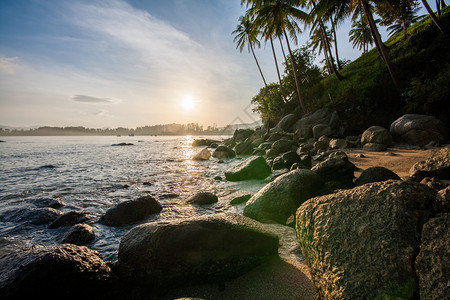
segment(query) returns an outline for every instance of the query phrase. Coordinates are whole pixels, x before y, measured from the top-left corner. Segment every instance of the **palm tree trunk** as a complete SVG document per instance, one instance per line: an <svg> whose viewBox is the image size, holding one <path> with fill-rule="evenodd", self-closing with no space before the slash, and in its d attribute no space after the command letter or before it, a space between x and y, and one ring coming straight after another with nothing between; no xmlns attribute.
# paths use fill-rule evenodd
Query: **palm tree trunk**
<svg viewBox="0 0 450 300"><path fill-rule="evenodd" d="M283 30L284 36L285 36L288 49L291 61L294 77L296 85L297 93L299 100L300 105L304 113L307 113L308 111L304 103L300 88L299 81L297 76L297 72L296 70L294 57L290 46L289 39L287 35L286 30Z"/></svg>
<svg viewBox="0 0 450 300"><path fill-rule="evenodd" d="M361 0L365 14L368 20L374 40L377 48L382 57L382 58L386 65L389 73L394 84L398 92L401 93L402 91L400 84L394 72L393 66L389 58L385 47L382 41L373 17L372 13L368 4L367 0Z"/></svg>
<svg viewBox="0 0 450 300"><path fill-rule="evenodd" d="M253 49L252 45L250 43L250 48L256 63L259 71L264 83L264 84L267 89L267 84L262 72L262 71L259 64Z"/></svg>
<svg viewBox="0 0 450 300"><path fill-rule="evenodd" d="M322 42L322 48L325 58L326 65L328 72L329 75L333 74L330 64L329 56L328 55L328 51L326 49L324 42Z"/></svg>
<svg viewBox="0 0 450 300"><path fill-rule="evenodd" d="M441 13L441 9L440 4L441 6L441 2L440 0L436 0L437 16L440 17Z"/></svg>
<svg viewBox="0 0 450 300"><path fill-rule="evenodd" d="M426 0L422 0L422 2L427 11L435 24L437 27L441 32L441 33L445 34L444 30L443 29L440 24L439 20L438 19L431 8Z"/></svg>
<svg viewBox="0 0 450 300"><path fill-rule="evenodd" d="M287 100L285 96L284 90L282 86L282 82L278 65L277 60L277 59L273 43L273 41L272 37L270 37L270 41L273 55L276 67L278 79L279 79L280 91L282 95L284 102L287 103Z"/></svg>
<svg viewBox="0 0 450 300"><path fill-rule="evenodd" d="M278 38L278 39L280 43L280 45L284 59L285 62L287 58L286 57L285 51L284 50L284 46L283 46L281 38Z"/></svg>
<svg viewBox="0 0 450 300"><path fill-rule="evenodd" d="M338 69L341 70L342 68L339 58L338 53L337 41L336 28L333 18L331 18L332 30L334 39L335 49L336 60Z"/></svg>
<svg viewBox="0 0 450 300"><path fill-rule="evenodd" d="M324 49L329 55L330 63L332 71L337 77L339 81L342 81L343 79L342 75L339 73L335 65L331 50L330 45L326 32L323 22L320 19L319 24L320 26L324 44L326 49Z"/></svg>

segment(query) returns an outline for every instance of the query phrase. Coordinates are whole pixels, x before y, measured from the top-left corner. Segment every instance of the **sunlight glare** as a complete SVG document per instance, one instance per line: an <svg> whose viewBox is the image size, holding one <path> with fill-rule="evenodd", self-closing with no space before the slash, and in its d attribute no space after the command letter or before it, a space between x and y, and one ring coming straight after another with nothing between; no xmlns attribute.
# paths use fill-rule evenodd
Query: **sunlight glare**
<svg viewBox="0 0 450 300"><path fill-rule="evenodd" d="M181 104L184 109L186 110L190 110L194 108L195 106L195 101L192 97L188 96L185 96L187 97L184 97Z"/></svg>

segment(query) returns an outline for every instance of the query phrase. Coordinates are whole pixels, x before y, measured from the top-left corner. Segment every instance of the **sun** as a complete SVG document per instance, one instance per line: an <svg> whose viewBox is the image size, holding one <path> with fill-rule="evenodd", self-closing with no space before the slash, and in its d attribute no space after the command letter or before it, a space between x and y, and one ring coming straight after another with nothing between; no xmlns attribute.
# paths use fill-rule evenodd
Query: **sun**
<svg viewBox="0 0 450 300"><path fill-rule="evenodd" d="M195 100L190 96L185 96L182 100L181 105L184 109L185 110L192 110L195 106Z"/></svg>

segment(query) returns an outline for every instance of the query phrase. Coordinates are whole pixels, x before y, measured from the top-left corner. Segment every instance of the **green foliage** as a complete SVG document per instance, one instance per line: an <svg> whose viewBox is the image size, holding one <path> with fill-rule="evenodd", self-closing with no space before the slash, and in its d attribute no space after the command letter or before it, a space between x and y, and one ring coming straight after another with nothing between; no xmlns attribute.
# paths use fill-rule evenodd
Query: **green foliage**
<svg viewBox="0 0 450 300"><path fill-rule="evenodd" d="M261 115L263 122L267 122L269 120L273 123L275 123L285 114L286 108L282 95L279 89L279 84L273 83L265 87L260 90L260 91L251 101L255 106L253 109L254 112L257 112Z"/></svg>

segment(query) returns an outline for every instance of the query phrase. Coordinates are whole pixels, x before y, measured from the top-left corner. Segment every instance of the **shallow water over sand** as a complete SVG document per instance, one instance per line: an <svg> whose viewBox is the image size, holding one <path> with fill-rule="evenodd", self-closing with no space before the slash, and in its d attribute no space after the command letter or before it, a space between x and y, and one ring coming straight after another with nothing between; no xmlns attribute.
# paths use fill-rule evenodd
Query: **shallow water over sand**
<svg viewBox="0 0 450 300"><path fill-rule="evenodd" d="M266 182L255 180L237 183L224 180L224 171L242 161L238 158L226 160L222 163L212 157L207 161L193 161L192 157L204 147L192 147L193 137L127 137L2 137L6 142L0 144L0 216L11 210L26 207L34 207L31 201L37 198L59 198L67 205L58 209L64 212L76 210L89 212L93 217L91 222L97 238L87 246L100 252L106 261L116 259L119 242L124 233L136 224L118 228L105 226L96 222L98 218L109 208L118 203L148 194L154 195L164 207L161 213L151 217L145 221L163 221L225 211L238 213L242 212L242 206L231 206L229 203L236 194L258 191ZM46 225L30 225L25 222L2 222L0 224L0 246L8 245L12 246L44 244L57 244L67 228L48 229ZM200 191L212 191L220 197L218 203L206 206L198 206L185 203L193 194ZM119 143L132 143L132 146L111 146ZM222 140L228 137L207 137ZM223 180L217 180L219 175Z"/></svg>

